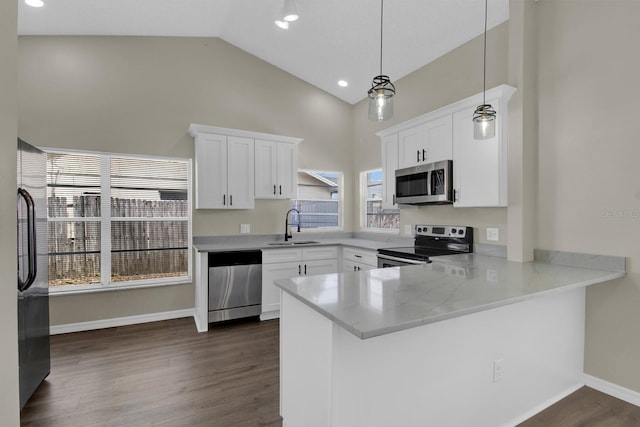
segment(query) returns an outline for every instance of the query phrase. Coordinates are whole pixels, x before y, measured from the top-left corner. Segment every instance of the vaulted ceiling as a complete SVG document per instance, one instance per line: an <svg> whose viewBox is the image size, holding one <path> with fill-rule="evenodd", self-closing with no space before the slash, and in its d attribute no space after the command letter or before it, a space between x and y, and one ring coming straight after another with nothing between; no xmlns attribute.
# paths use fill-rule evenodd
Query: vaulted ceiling
<svg viewBox="0 0 640 427"><path fill-rule="evenodd" d="M18 35L120 35L218 37L353 105L364 98L374 76L380 72L380 0L295 0L300 17L286 31L275 26L274 22L285 0L45 0L42 8L28 7L20 0ZM388 0L384 3L383 50L383 72L396 81L482 33L484 24L484 0ZM488 0L488 28L508 20L509 15L508 0ZM342 88L336 83L342 79L350 84Z"/></svg>

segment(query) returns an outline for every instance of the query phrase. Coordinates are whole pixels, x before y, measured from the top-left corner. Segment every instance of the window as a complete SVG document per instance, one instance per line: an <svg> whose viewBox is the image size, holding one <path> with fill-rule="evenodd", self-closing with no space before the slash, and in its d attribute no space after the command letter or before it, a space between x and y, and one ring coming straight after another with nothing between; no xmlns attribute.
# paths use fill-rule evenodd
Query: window
<svg viewBox="0 0 640 427"><path fill-rule="evenodd" d="M338 228L342 227L342 207L341 203L343 183L343 177L341 172L334 172L311 170L298 170L298 192L297 199L291 199L291 207L296 209L300 212L300 216L295 215L291 217L293 224L305 229Z"/></svg>
<svg viewBox="0 0 640 427"><path fill-rule="evenodd" d="M386 209L382 207L383 190L382 187L382 169L373 170L361 172L360 176L361 188L361 201L362 199L361 212L363 213L361 223L363 229L380 230L399 230L399 209Z"/></svg>
<svg viewBox="0 0 640 427"><path fill-rule="evenodd" d="M190 281L191 214L190 203L190 160L147 158L107 154L48 151L47 158L49 284L52 291L100 288L110 286L146 285Z"/></svg>

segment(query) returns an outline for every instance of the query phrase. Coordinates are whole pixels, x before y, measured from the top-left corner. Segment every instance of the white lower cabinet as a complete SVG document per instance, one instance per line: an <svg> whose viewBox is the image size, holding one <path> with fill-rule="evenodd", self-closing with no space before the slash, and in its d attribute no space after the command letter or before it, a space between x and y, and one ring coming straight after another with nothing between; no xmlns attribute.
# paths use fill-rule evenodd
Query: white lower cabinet
<svg viewBox="0 0 640 427"><path fill-rule="evenodd" d="M342 271L346 272L368 270L377 268L377 251L363 249L349 248L347 247L343 249L343 266Z"/></svg>
<svg viewBox="0 0 640 427"><path fill-rule="evenodd" d="M261 319L265 320L279 317L280 303L280 290L273 282L277 280L292 278L298 276L326 274L338 272L338 246L321 246L317 247L274 249L262 250L262 308Z"/></svg>

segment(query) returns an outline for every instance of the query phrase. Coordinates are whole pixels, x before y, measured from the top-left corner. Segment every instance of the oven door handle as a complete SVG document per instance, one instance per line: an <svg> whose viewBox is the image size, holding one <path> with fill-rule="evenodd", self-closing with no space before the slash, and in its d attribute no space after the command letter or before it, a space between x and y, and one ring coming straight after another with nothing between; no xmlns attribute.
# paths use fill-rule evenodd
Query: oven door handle
<svg viewBox="0 0 640 427"><path fill-rule="evenodd" d="M378 259L403 263L408 264L413 264L417 265L426 264L426 262L425 261L413 260L405 258L396 257L384 254L377 254Z"/></svg>

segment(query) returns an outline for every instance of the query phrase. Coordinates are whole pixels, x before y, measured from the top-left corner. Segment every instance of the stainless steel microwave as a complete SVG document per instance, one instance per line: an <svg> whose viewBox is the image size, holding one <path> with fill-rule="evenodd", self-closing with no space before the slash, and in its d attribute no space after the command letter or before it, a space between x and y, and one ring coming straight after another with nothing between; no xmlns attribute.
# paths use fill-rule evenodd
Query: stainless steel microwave
<svg viewBox="0 0 640 427"><path fill-rule="evenodd" d="M396 202L400 204L411 204L415 205L434 204L450 204L454 202L453 181L453 169L451 160L438 161L440 162L429 163L407 168L396 170L395 177Z"/></svg>

